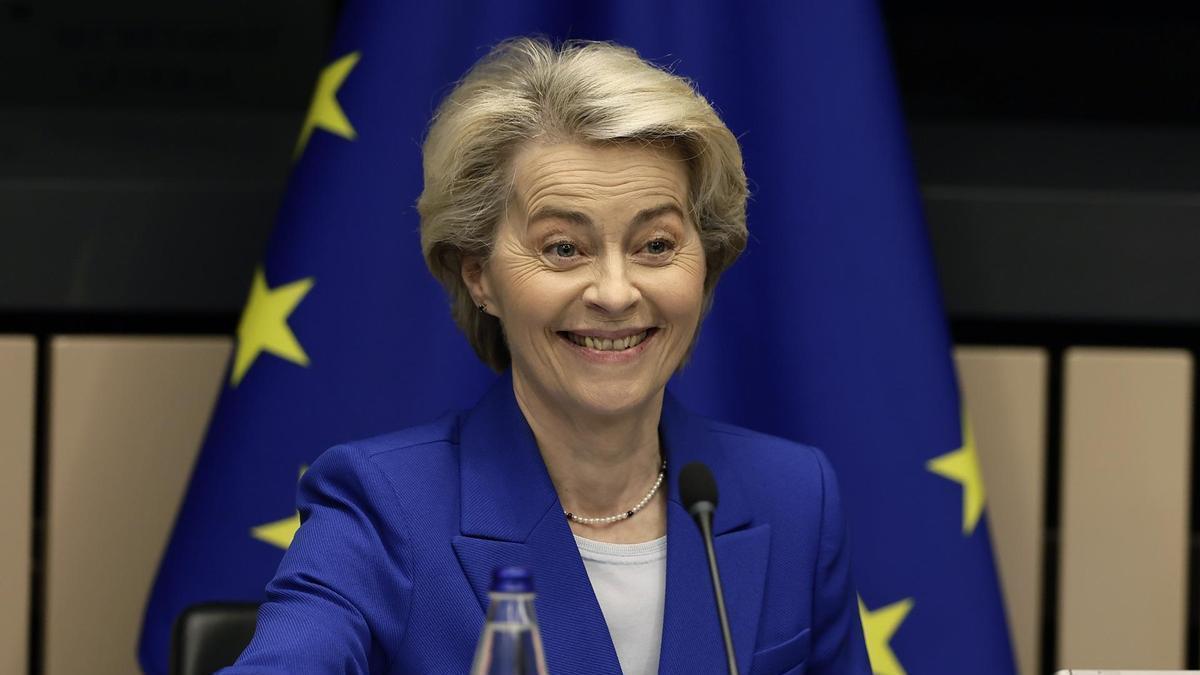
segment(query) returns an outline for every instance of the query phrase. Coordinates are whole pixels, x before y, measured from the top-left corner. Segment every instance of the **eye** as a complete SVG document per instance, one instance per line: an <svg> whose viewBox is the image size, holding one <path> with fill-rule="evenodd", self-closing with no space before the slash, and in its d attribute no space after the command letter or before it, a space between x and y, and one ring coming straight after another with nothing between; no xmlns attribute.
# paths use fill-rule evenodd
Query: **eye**
<svg viewBox="0 0 1200 675"><path fill-rule="evenodd" d="M549 255L560 258L573 258L579 253L576 245L570 242L564 241L551 244L544 249L544 252Z"/></svg>
<svg viewBox="0 0 1200 675"><path fill-rule="evenodd" d="M671 251L674 247L674 243L667 239L660 238L649 241L643 249L648 253L654 256L661 256Z"/></svg>

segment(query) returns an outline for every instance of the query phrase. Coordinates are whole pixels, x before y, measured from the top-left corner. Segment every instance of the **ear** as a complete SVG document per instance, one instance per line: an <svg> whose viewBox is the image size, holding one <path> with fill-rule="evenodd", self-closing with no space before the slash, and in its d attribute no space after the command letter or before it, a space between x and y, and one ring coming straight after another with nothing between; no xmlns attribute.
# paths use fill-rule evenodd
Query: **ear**
<svg viewBox="0 0 1200 675"><path fill-rule="evenodd" d="M476 306L484 305L488 306L487 313L495 314L489 282L486 275L484 261L481 256L473 255L463 256L461 267L462 278Z"/></svg>

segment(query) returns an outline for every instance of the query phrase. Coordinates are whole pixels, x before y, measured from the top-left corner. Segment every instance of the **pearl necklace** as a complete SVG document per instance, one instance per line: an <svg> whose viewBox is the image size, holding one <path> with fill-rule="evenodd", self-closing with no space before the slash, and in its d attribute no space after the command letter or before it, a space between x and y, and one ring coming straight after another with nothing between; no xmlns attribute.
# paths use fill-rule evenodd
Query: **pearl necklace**
<svg viewBox="0 0 1200 675"><path fill-rule="evenodd" d="M580 516L564 510L565 517L572 522L588 525L600 525L609 524L630 518L642 510L657 493L665 477L666 463L664 458L660 467L660 471L653 486L637 505L625 512L614 515L602 517L590 517Z"/></svg>

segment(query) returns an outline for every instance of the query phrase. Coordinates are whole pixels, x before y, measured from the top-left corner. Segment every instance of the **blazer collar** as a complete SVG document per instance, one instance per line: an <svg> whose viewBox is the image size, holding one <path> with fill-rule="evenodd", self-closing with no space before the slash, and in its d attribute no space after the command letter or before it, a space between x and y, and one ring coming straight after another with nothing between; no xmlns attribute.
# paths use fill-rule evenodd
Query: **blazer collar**
<svg viewBox="0 0 1200 675"><path fill-rule="evenodd" d="M464 420L460 435L461 535L453 540L454 551L482 610L487 607L491 571L499 565L522 564L534 570L541 630L548 664L552 672L621 673L609 631L532 433L514 398L511 375L503 375ZM720 446L721 433L711 422L691 414L668 391L664 400L659 432L668 465L667 582L659 672L707 672L724 659L702 540L678 497L678 476L681 468L694 460L709 465L718 484L719 504L714 521L715 547L724 572L723 582L741 670L748 673L760 615L769 549L769 526L752 527L752 510L733 456Z"/></svg>
<svg viewBox="0 0 1200 675"><path fill-rule="evenodd" d="M719 446L717 434L712 428L713 423L706 419L692 414L668 391L664 397L660 428L660 436L668 462L667 495L670 501L682 506L678 488L679 473L683 467L692 462L703 462L712 471L718 487L718 504L713 525L714 535L720 535L748 526L752 520L752 512L735 463L736 459Z"/></svg>
<svg viewBox="0 0 1200 675"><path fill-rule="evenodd" d="M515 400L511 372L505 372L489 390L465 419L460 435L461 531L463 535L512 542L525 542L549 509L558 505L557 496L537 446L532 432Z"/></svg>
<svg viewBox="0 0 1200 675"><path fill-rule="evenodd" d="M667 524L667 581L659 673L715 672L725 659L705 552L699 529L686 511L678 492L678 472L690 462L703 462L711 469L718 488L718 503L713 524L715 552L723 574L722 582L740 672L749 672L760 619L770 547L770 528L764 524L752 526L752 510L748 492L743 486L735 452L720 446L725 433L711 421L691 414L668 392L664 399L660 430L668 456L669 482Z"/></svg>
<svg viewBox="0 0 1200 675"><path fill-rule="evenodd" d="M456 557L480 605L480 622L487 604L491 572L501 565L521 565L533 570L541 636L550 672L586 672L598 675L620 675L621 671L606 623L575 542L533 436L514 398L511 375L502 376L465 420L460 434L461 535L452 542Z"/></svg>
<svg viewBox="0 0 1200 675"><path fill-rule="evenodd" d="M505 372L464 420L461 436L461 530L463 535L523 543L550 508L557 507L558 499L532 433L514 398L511 373ZM660 435L668 467L665 489L669 500L679 504L678 479L681 468L692 462L703 462L712 470L718 486L719 504L714 521L714 534L719 535L746 527L752 521L752 513L733 458L720 450L709 420L691 414L668 390L664 397L660 426Z"/></svg>

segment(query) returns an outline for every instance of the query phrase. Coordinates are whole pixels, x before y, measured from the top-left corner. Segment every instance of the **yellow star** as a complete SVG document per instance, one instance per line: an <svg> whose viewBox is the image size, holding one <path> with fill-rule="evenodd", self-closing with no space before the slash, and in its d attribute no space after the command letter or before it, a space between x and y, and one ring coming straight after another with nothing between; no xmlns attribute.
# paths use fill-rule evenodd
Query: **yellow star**
<svg viewBox="0 0 1200 675"><path fill-rule="evenodd" d="M914 605L913 598L907 598L874 610L868 610L860 597L859 606L861 619L870 662L874 675L906 675L906 672L899 662L889 643L891 639Z"/></svg>
<svg viewBox="0 0 1200 675"><path fill-rule="evenodd" d="M972 430L967 417L964 413L962 425L964 438L962 447L956 450L930 460L925 466L930 471L961 484L963 489L963 535L968 536L973 533L983 512L985 503L985 491L980 469Z"/></svg>
<svg viewBox="0 0 1200 675"><path fill-rule="evenodd" d="M311 135L316 127L350 140L356 139L356 133L337 100L336 95L343 82L360 58L360 52L354 52L340 58L324 68L319 76L305 121L294 151L294 158L298 158L303 152Z"/></svg>
<svg viewBox="0 0 1200 675"><path fill-rule="evenodd" d="M299 514L297 512L291 516L280 520L253 527L250 532L254 538L282 549L286 550L289 546L300 526Z"/></svg>
<svg viewBox="0 0 1200 675"><path fill-rule="evenodd" d="M238 338L233 369L231 375L231 384L236 388L261 351L266 351L303 366L308 366L309 359L287 323L287 318L315 283L311 276L273 289L268 288L263 270L260 266L255 272L249 297L238 327Z"/></svg>
<svg viewBox="0 0 1200 675"><path fill-rule="evenodd" d="M298 511L289 517L251 528L251 535L256 539L285 550L289 547L300 524ZM302 466L299 473L303 476L308 467Z"/></svg>

